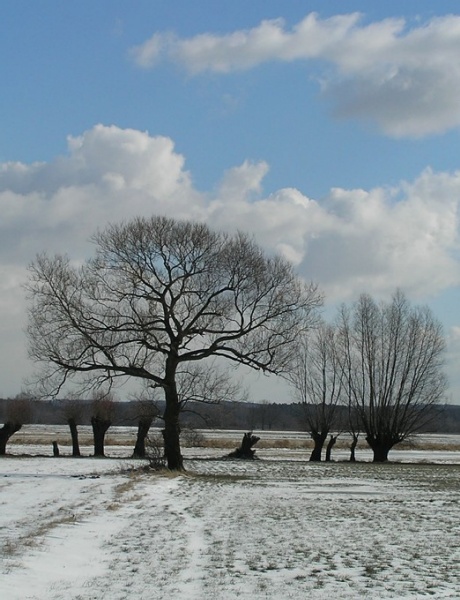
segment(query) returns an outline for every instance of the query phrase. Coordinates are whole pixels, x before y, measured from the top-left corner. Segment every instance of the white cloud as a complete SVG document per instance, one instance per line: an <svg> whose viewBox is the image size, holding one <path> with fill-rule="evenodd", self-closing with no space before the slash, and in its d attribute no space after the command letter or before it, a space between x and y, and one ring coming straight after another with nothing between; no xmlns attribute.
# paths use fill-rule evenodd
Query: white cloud
<svg viewBox="0 0 460 600"><path fill-rule="evenodd" d="M458 368L460 361L460 326L454 326L447 332L446 339L446 371L449 377L449 395L448 400L458 404L460 397L460 376Z"/></svg>
<svg viewBox="0 0 460 600"><path fill-rule="evenodd" d="M156 65L161 61L162 55L164 55L169 47L173 47L176 42L175 36L171 34L159 33L154 34L154 35L141 45L133 48L130 52L132 57L139 66L145 68L150 68Z"/></svg>
<svg viewBox="0 0 460 600"><path fill-rule="evenodd" d="M265 20L258 26L249 30L243 30L220 36L209 33L201 34L189 39L182 40L169 34L156 33L147 41L131 50L131 54L137 64L142 67L151 67L157 64L161 57L180 63L192 74L207 71L226 73L237 70L250 69L266 61L275 60L289 61L304 58L315 58L321 56L347 35L359 19L359 13L334 17L324 20L319 20L313 12L290 31L285 31L285 23L283 19Z"/></svg>
<svg viewBox="0 0 460 600"><path fill-rule="evenodd" d="M398 286L419 297L435 294L460 282L460 272L456 254L458 250L459 234L457 213L460 197L460 173L447 176L426 171L413 184L404 184L396 191L377 189L369 192L334 190L327 200L328 213L338 218L332 227L310 241L303 267L311 269L313 277L321 277L330 296L346 297L364 291L379 294L387 294Z"/></svg>
<svg viewBox="0 0 460 600"><path fill-rule="evenodd" d="M102 228L109 222L124 220L136 215L148 215L156 213L179 217L202 219L203 197L193 189L189 174L184 168L184 158L174 151L174 144L169 138L149 135L145 132L99 125L79 136L68 140L68 154L51 162L28 165L17 163L0 164L0 338L0 352L1 360L0 394L14 392L7 389L9 377L19 381L25 374L25 341L23 331L25 324L25 308L24 293L21 286L26 276L26 268L37 252L44 251L66 253L79 260L91 253L88 238L98 227Z"/></svg>
<svg viewBox="0 0 460 600"><path fill-rule="evenodd" d="M268 247L281 252L296 263L299 271L305 278L317 280L326 291L329 300L344 300L363 291L385 295L400 287L418 297L435 294L460 283L460 271L458 257L460 237L458 213L460 202L460 172L451 174L435 173L427 169L414 183L402 183L397 189L351 190L333 189L328 196L320 201L310 199L297 190L291 189L280 190L267 198L261 198L248 202L244 200L217 200L210 204L210 217L218 226L235 227L249 223L259 239Z"/></svg>
<svg viewBox="0 0 460 600"><path fill-rule="evenodd" d="M433 295L460 284L459 241L460 173L436 173L426 169L414 182L403 182L395 189L353 190L333 189L325 199L311 199L297 189L286 188L264 196L263 179L268 169L266 162L252 163L248 161L230 170L223 176L220 188L205 195L194 190L183 156L175 152L173 142L168 138L152 136L144 132L99 125L75 138L70 138L68 154L51 162L28 165L7 163L0 166L0 325L0 353L4 358L0 380L0 396L9 377L22 378L24 365L25 341L21 332L25 324L25 304L21 284L24 280L27 265L38 251L65 252L78 261L92 253L87 239L96 228L137 215L159 214L207 221L211 226L228 230L249 230L267 250L281 252L296 264L300 275L317 281L326 292L328 301L345 300L365 290L379 295L389 294L398 286L417 297Z"/></svg>
<svg viewBox="0 0 460 600"><path fill-rule="evenodd" d="M413 182L403 182L394 189L354 190L332 189L328 196L319 200L309 198L300 191L290 188L279 190L266 197L263 193L263 180L268 170L267 163L247 161L224 174L219 190L204 195L194 190L183 156L176 153L171 139L133 130L99 125L75 138L68 138L69 154L49 163L26 165L5 163L0 169L0 247L3 265L25 265L41 248L79 253L88 252L87 240L93 231L109 222L157 213L179 217L206 220L214 226L229 229L250 229L268 249L282 251L298 264L305 276L316 278L336 296L343 296L365 287L371 291L391 289L399 285L420 294L434 293L458 283L460 173L435 173L428 169Z"/></svg>
<svg viewBox="0 0 460 600"><path fill-rule="evenodd" d="M191 75L206 71L222 73L253 68L265 62L321 59L333 64L334 72L325 74L321 82L323 92L333 105L335 114L340 117L373 120L387 135L418 137L442 132L460 126L460 107L458 100L460 89L460 16L452 15L435 18L425 24L410 29L404 19L388 19L368 24L361 24L361 16L357 13L321 19L313 12L289 30L282 19L263 21L256 27L221 35L206 33L187 39L180 39L169 34L156 33L143 44L131 50L131 54L138 65L146 68L155 66L162 59L171 60L183 66Z"/></svg>
<svg viewBox="0 0 460 600"><path fill-rule="evenodd" d="M263 161L256 163L252 163L246 160L242 165L233 168L227 171L220 186L219 193L219 197L227 200L234 201L237 197L240 202L246 202L251 194L262 192L262 182L264 177L267 173L269 168L267 163Z"/></svg>
<svg viewBox="0 0 460 600"><path fill-rule="evenodd" d="M84 241L94 228L110 221L128 218L134 214L150 214L157 211L167 214L200 217L201 197L193 189L188 172L184 170L184 158L175 152L173 141L165 137L152 137L146 132L99 125L80 136L68 139L69 154L52 162L28 165L8 163L2 165L0 171L0 209L3 217L0 226L3 236L9 232L19 230L26 231L44 245L59 245L60 238Z"/></svg>

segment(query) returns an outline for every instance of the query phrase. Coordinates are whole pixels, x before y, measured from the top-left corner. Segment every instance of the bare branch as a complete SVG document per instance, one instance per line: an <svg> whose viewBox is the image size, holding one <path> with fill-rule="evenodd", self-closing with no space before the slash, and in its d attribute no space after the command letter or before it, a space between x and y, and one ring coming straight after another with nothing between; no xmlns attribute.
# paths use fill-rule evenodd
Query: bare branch
<svg viewBox="0 0 460 600"><path fill-rule="evenodd" d="M178 393L177 372L189 373L196 372L192 365L214 356L273 373L283 373L292 359L293 343L301 332L313 326L322 298L315 284L304 285L296 277L290 264L278 257L267 257L249 237L240 232L233 236L212 231L204 224L154 217L111 226L93 236L96 247L95 257L76 268L67 257L39 255L31 266L28 287L30 356L45 367L39 379L54 395L75 378L96 381L97 386L112 384L119 378L136 377L164 390L166 402L165 423L174 421L174 436L178 435L178 412L182 401ZM222 380L205 378L206 385L222 388Z"/></svg>
<svg viewBox="0 0 460 600"><path fill-rule="evenodd" d="M369 295L363 295L350 309L342 308L339 314L338 323L340 334L340 360L347 379L347 385L351 404L366 434L366 439L373 449L375 460L385 460L388 452L393 446L424 427L433 415L433 407L442 400L446 387L446 380L443 371L443 357L445 345L441 326L427 307L413 307L399 290L390 303L378 305Z"/></svg>

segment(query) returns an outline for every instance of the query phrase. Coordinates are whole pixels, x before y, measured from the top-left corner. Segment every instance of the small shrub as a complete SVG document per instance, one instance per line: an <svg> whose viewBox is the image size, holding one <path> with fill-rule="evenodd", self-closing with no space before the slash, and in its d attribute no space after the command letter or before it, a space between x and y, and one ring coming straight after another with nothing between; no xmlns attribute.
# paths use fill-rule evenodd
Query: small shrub
<svg viewBox="0 0 460 600"><path fill-rule="evenodd" d="M146 457L149 462L149 469L157 471L162 470L166 468L166 459L164 453L163 440L159 435L156 435L147 437L146 442Z"/></svg>
<svg viewBox="0 0 460 600"><path fill-rule="evenodd" d="M184 445L188 447L205 447L206 443L205 436L200 432L192 428L188 428L183 430L181 434L182 440Z"/></svg>

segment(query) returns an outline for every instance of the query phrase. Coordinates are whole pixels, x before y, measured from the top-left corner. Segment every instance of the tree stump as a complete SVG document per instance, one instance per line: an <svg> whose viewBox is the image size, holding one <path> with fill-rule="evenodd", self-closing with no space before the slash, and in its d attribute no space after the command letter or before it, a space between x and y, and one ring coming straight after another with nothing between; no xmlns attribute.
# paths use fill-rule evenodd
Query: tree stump
<svg viewBox="0 0 460 600"><path fill-rule="evenodd" d="M58 445L57 441L53 441L52 443L53 447L53 456L55 457L59 457L60 454Z"/></svg>
<svg viewBox="0 0 460 600"><path fill-rule="evenodd" d="M240 447L236 449L228 455L229 458L248 459L255 459L255 452L252 448L260 439L260 437L256 436L251 432L248 432L244 434Z"/></svg>

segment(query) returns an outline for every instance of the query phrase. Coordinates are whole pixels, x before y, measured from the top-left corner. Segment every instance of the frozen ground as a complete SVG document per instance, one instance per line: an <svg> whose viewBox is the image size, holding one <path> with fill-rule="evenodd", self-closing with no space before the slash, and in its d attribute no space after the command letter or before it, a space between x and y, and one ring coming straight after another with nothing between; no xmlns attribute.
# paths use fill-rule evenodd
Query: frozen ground
<svg viewBox="0 0 460 600"><path fill-rule="evenodd" d="M188 451L187 475L146 474L134 461L117 459L84 459L10 456L0 459L0 535L2 546L0 570L0 597L11 600L42 599L120 600L124 599L157 600L309 599L375 599L460 598L460 466L457 452L445 452L435 464L422 463L377 465L366 463L310 464L297 453L263 451L260 460L251 463L204 458L205 452Z"/></svg>

